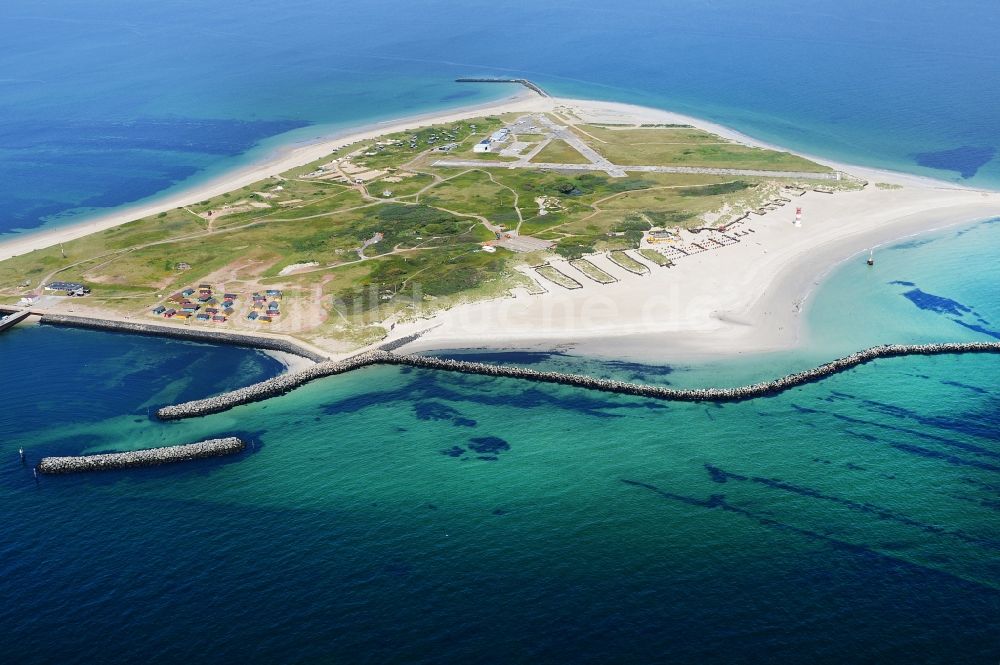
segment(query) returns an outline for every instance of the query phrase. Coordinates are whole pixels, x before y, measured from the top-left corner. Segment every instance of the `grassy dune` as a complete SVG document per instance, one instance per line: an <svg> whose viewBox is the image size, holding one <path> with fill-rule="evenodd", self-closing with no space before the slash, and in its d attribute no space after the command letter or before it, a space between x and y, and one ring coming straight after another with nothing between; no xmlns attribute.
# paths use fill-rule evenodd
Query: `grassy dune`
<svg viewBox="0 0 1000 665"><path fill-rule="evenodd" d="M211 199L149 217L50 248L0 262L0 298L12 299L53 279L85 282L94 291L84 304L101 305L120 312L142 315L156 298L206 280L246 291L275 286L288 290L291 310L309 312L293 330L305 338L336 338L355 342L376 334L384 318L496 295L527 280L515 267L543 261L547 256L481 251L482 243L493 239L497 226L556 241L555 253L574 260L596 250L633 250L650 227L700 224L700 215L728 204L732 207L753 205L774 189L767 179L665 174L613 178L599 172L554 173L528 169L445 168L433 166L443 155L440 145L458 143L448 156L468 158L475 143L516 116L482 118L402 132L351 145L314 162ZM586 125L580 137L620 164L650 163L821 171L826 169L791 154L745 148L689 127L621 129ZM554 140L534 159L540 162L583 163L583 157L562 140ZM285 266L314 263L297 275L278 275ZM548 276L574 289L567 277L551 269ZM285 317L270 328L278 332L293 328ZM359 252L363 243L379 234L382 239ZM546 200L546 215L539 214L538 198ZM224 325L240 327L248 324L235 321Z"/></svg>

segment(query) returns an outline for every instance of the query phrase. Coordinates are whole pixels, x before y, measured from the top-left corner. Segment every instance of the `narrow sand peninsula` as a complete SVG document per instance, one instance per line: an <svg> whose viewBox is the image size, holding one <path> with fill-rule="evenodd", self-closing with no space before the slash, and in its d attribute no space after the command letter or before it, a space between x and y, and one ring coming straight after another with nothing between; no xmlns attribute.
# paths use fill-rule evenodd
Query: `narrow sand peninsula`
<svg viewBox="0 0 1000 665"><path fill-rule="evenodd" d="M0 260L75 239L160 212L195 203L245 186L321 158L344 146L386 134L438 123L448 123L471 117L525 110L540 110L549 107L549 101L527 90L520 90L515 94L497 102L464 107L443 113L430 113L364 126L302 145L277 151L260 162L232 172L212 181L153 202L121 207L112 212L79 223L16 237L0 242Z"/></svg>

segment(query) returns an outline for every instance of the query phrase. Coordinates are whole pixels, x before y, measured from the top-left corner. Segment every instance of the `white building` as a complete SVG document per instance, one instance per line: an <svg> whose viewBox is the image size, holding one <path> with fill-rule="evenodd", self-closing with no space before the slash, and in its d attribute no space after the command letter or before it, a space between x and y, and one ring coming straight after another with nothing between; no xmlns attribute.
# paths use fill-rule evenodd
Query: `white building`
<svg viewBox="0 0 1000 665"><path fill-rule="evenodd" d="M510 135L510 128L503 128L491 134L489 138L482 140L473 147L473 151L476 153L487 153L495 151L493 145L505 142Z"/></svg>

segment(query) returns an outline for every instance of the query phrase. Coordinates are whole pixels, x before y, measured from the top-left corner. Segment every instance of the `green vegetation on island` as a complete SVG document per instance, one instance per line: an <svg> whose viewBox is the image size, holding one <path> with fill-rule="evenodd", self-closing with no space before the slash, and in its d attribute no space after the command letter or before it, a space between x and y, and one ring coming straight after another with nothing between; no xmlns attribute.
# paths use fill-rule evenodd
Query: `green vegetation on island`
<svg viewBox="0 0 1000 665"><path fill-rule="evenodd" d="M538 291L525 269L558 254L596 281L615 279L582 257L597 251L638 249L645 234L653 229L702 226L706 214L723 211L720 221L764 204L784 185L850 187L854 183L712 173L627 172L628 165L686 166L737 169L791 170L821 174L830 170L795 155L743 146L687 126L636 128L586 125L570 129L610 162L627 168L623 178L595 166L569 143L550 134L542 118L513 115L480 118L397 133L349 145L326 157L206 201L150 216L69 242L0 262L0 295L9 303L53 280L84 283L93 290L83 305L131 316L148 316L150 305L196 283L207 282L241 293L279 287L285 294L284 312L272 328L308 339L343 340L350 345L384 333L387 322L464 301L502 295L517 285ZM575 280L549 266L536 272L569 288L580 288ZM506 127L515 128L486 152L475 152L475 146ZM502 160L505 166L448 165L448 160ZM615 254L615 260L628 270L641 271L647 267L625 254ZM669 263L660 253L643 249L639 255L660 266ZM575 165L574 169L540 169L532 163ZM258 325L238 318L224 325L240 329ZM550 141L529 163L525 156L545 139ZM497 154L516 142L512 155Z"/></svg>

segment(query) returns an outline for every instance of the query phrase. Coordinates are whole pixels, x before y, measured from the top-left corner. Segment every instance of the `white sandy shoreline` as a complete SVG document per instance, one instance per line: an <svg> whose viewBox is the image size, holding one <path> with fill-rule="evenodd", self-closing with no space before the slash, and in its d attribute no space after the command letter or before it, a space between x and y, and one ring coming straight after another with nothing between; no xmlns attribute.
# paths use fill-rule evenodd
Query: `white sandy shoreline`
<svg viewBox="0 0 1000 665"><path fill-rule="evenodd" d="M862 260L869 249L894 244L908 238L955 227L974 225L1000 214L993 206L985 209L959 208L921 216L873 232L813 248L778 270L737 309L719 311L710 304L695 308L685 317L679 317L669 325L644 325L633 320L621 326L557 326L513 327L487 335L482 327L462 325L432 329L424 337L403 347L404 352L428 352L445 350L534 351L559 351L574 355L612 360L629 360L654 364L673 362L700 362L736 356L768 353L802 346L809 338L806 326L811 296L826 278L847 261ZM695 269L686 278L675 275L686 288L708 272ZM423 325L440 325L447 322L447 313Z"/></svg>
<svg viewBox="0 0 1000 665"><path fill-rule="evenodd" d="M284 366L284 373L292 373L306 369L316 364L313 360L292 353L281 351L266 349L261 352L275 359Z"/></svg>
<svg viewBox="0 0 1000 665"><path fill-rule="evenodd" d="M403 351L473 348L549 349L571 347L574 354L664 362L683 357L687 360L773 351L802 343L803 307L814 287L839 263L865 249L944 226L1000 216L1000 193L977 190L917 176L835 163L820 157L810 158L866 180L900 185L901 189L881 189L871 186L862 191L827 194L809 192L788 207L751 220L755 232L739 244L685 258L671 269L653 267L648 276L635 276L602 264L620 278L618 283L569 291L554 287L545 295L512 297L461 305L424 319L398 324L385 342L434 328L419 340L403 347ZM691 124L745 144L778 149L727 128L676 113L612 102L543 98L525 91L499 102L374 124L275 154L273 158L148 206L123 209L95 220L0 243L0 259L63 242L145 216L215 196L319 158L344 145L427 124L450 122L478 115L568 107L586 121ZM805 210L804 228L790 225L795 205Z"/></svg>
<svg viewBox="0 0 1000 665"><path fill-rule="evenodd" d="M320 158L343 146L382 135L430 124L451 122L484 114L501 113L517 109L530 108L544 100L528 90L521 90L514 94L497 101L461 107L452 110L431 112L354 127L301 144L279 148L258 161L174 194L145 203L122 206L111 212L77 223L35 232L28 232L0 242L0 261L35 250L49 247L148 216L198 202L245 186Z"/></svg>
<svg viewBox="0 0 1000 665"><path fill-rule="evenodd" d="M888 183L901 189L882 189L869 185L864 191L823 194L810 192L785 208L751 220L756 232L737 245L685 258L669 269L652 268L650 276L638 277L617 270L618 283L603 286L584 282L585 288L571 292L553 286L546 295L516 297L458 306L427 321L417 321L392 331L395 338L434 325L421 339L404 347L405 351L475 348L538 350L562 349L578 355L658 362L705 359L775 351L801 345L808 296L837 265L862 251L940 228L1000 216L1000 194L916 176L841 164L813 157L817 161L872 182ZM723 127L678 114L614 103L557 100L558 104L587 107L579 111L607 122L666 122L691 124L743 143L778 149ZM791 225L794 207L801 205L806 213L803 229ZM608 262L599 266L613 272Z"/></svg>
<svg viewBox="0 0 1000 665"><path fill-rule="evenodd" d="M461 107L443 112L431 112L349 128L305 143L278 148L258 161L172 195L148 202L122 206L109 213L66 226L21 234L6 240L0 240L0 260L75 239L151 215L211 198L320 158L345 145L379 136L428 124L445 123L479 115L525 110L541 110L555 105L572 106L584 105L602 109L604 117L640 117L665 122L690 124L742 143L777 150L785 148L758 140L727 127L697 118L673 112L621 103L555 98L544 99L527 90L521 91L497 101ZM872 180L881 179L903 184L954 189L967 189L961 185L914 175L843 164L817 156L801 155L814 161Z"/></svg>

